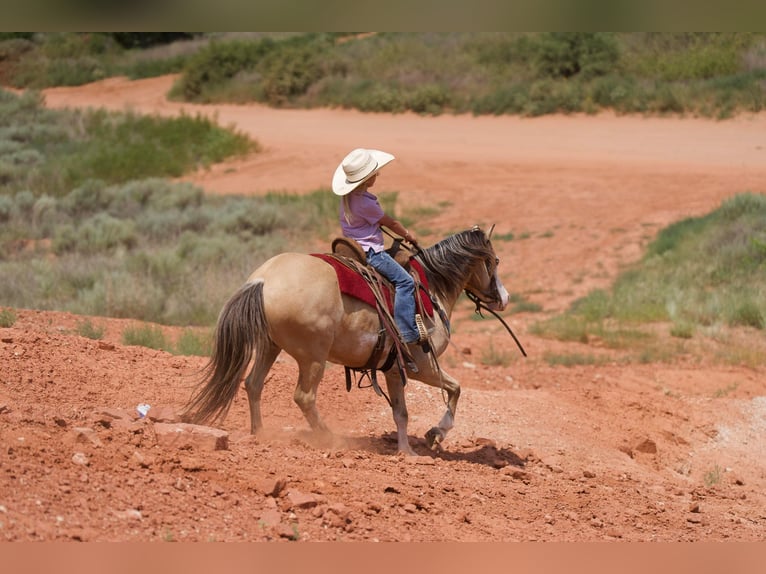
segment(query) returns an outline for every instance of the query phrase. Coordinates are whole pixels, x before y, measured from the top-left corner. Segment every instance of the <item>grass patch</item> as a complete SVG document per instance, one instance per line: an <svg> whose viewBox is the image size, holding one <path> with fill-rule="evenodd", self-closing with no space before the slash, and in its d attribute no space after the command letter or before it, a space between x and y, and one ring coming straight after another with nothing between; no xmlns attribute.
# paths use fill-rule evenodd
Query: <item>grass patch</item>
<svg viewBox="0 0 766 574"><path fill-rule="evenodd" d="M141 346L153 349L169 351L170 347L162 330L159 326L155 326L143 324L126 327L122 334L122 343L126 345L135 346Z"/></svg>
<svg viewBox="0 0 766 574"><path fill-rule="evenodd" d="M563 366L568 367L584 365L587 366L607 364L608 359L591 354L575 353L559 353L545 352L542 359L548 364L552 366Z"/></svg>
<svg viewBox="0 0 766 574"><path fill-rule="evenodd" d="M493 241L502 241L507 242L513 240L515 236L513 232L507 232L505 233L493 233L492 238Z"/></svg>
<svg viewBox="0 0 766 574"><path fill-rule="evenodd" d="M704 473L703 480L704 484L708 489L720 483L723 477L723 470L717 463L713 468Z"/></svg>
<svg viewBox="0 0 766 574"><path fill-rule="evenodd" d="M510 365L513 361L511 354L507 352L496 349L492 339L490 338L488 345L482 352L481 363L488 366L499 366L506 367Z"/></svg>
<svg viewBox="0 0 766 574"><path fill-rule="evenodd" d="M735 391L739 387L739 383L735 382L730 384L723 388L717 389L713 395L714 398L722 398L727 396Z"/></svg>
<svg viewBox="0 0 766 574"><path fill-rule="evenodd" d="M512 305L509 312L512 314L529 312L527 313L535 313L543 311L541 305L527 300L523 295L516 293L512 293L509 297L509 301Z"/></svg>
<svg viewBox="0 0 766 574"><path fill-rule="evenodd" d="M208 325L215 322L219 308L237 286L260 262L281 251L314 244L316 236L330 236L337 224L337 198L327 189L304 195L270 194L264 197L208 196L191 184L148 179L115 186L92 181L59 198L46 196L40 199L24 192L2 197L8 207L0 233L0 301L15 307L64 310L83 315L121 317L179 325ZM35 248L31 251L23 247L31 243Z"/></svg>
<svg viewBox="0 0 766 574"><path fill-rule="evenodd" d="M643 326L659 322L671 322L671 336L681 339L690 339L697 333L708 333L711 326L744 327L762 331L766 325L766 195L743 193L724 201L718 209L704 216L682 220L660 231L639 263L621 273L610 290L595 290L573 303L565 313L537 322L530 330L537 335L585 343L598 339L611 348L642 348L652 357L657 357L653 334Z"/></svg>
<svg viewBox="0 0 766 574"><path fill-rule="evenodd" d="M93 110L67 111L46 109L39 93L30 91L18 96L0 90L0 198L22 192L31 194L26 214L32 219L44 216L46 208L45 200L38 204L33 202L44 197L60 197L93 181L120 183L147 177L177 177L195 169L206 167L229 157L246 154L258 150L258 144L242 134L216 126L214 121L199 115L170 118ZM7 198L4 205L0 204L0 220L9 216Z"/></svg>
<svg viewBox="0 0 766 574"><path fill-rule="evenodd" d="M0 327L4 328L8 328L12 327L15 323L17 319L16 312L12 309L2 309L0 312Z"/></svg>
<svg viewBox="0 0 766 574"><path fill-rule="evenodd" d="M694 326L688 323L684 322L681 322L672 324L670 331L671 336L678 338L685 339L691 339L694 334Z"/></svg>
<svg viewBox="0 0 766 574"><path fill-rule="evenodd" d="M175 354L187 356L210 356L212 351L212 344L213 336L211 332L205 334L201 334L190 329L184 329L179 338L173 351Z"/></svg>
<svg viewBox="0 0 766 574"><path fill-rule="evenodd" d="M103 338L105 331L105 326L101 325L95 325L88 319L77 322L76 331L77 334L84 337L95 340L100 340Z"/></svg>

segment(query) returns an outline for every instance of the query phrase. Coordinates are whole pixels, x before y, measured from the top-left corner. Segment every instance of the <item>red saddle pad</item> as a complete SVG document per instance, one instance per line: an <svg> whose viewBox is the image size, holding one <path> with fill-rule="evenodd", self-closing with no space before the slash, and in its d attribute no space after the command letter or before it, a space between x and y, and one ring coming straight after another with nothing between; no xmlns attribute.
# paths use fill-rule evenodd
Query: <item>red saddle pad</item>
<svg viewBox="0 0 766 574"><path fill-rule="evenodd" d="M372 290L363 278L357 273L330 255L324 254L310 254L330 264L335 270L338 278L339 286L342 293L360 300L375 308L376 305L375 297ZM419 295L423 309L429 317L433 317L433 308L432 303L426 292L428 286L426 277L423 269L419 262L411 258L410 263L412 267L418 274L420 281ZM392 301L392 288L390 284L386 284L382 290L390 312L393 308Z"/></svg>

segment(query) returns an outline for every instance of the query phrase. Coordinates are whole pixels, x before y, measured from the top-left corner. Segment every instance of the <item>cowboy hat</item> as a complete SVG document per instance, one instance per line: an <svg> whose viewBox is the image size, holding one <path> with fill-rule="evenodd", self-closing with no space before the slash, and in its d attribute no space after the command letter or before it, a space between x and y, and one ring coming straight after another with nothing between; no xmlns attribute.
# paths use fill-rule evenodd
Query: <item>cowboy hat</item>
<svg viewBox="0 0 766 574"><path fill-rule="evenodd" d="M371 149L358 148L348 154L334 172L332 183L332 189L335 194L342 196L347 194L378 172L381 168L394 159L394 156L382 151Z"/></svg>

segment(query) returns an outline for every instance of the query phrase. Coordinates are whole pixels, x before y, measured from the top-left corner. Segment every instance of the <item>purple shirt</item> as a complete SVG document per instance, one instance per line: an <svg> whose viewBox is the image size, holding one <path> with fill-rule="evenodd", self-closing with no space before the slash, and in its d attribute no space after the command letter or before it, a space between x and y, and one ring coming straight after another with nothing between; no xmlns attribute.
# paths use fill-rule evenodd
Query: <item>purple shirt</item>
<svg viewBox="0 0 766 574"><path fill-rule="evenodd" d="M368 191L358 193L352 193L347 196L349 204L349 215L350 223L346 221L343 197L340 201L340 222L343 235L356 241L361 245L365 252L371 247L375 253L385 250L383 236L379 223L381 219L385 214L378 201L377 197Z"/></svg>

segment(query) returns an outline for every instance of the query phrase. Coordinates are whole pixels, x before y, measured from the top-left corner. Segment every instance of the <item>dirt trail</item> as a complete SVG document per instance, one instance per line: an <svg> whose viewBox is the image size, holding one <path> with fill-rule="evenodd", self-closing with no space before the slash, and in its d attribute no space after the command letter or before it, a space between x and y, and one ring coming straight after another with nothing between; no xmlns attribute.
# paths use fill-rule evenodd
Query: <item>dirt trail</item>
<svg viewBox="0 0 766 574"><path fill-rule="evenodd" d="M319 406L337 436L328 444L313 438L291 398L296 372L290 357L280 358L263 396L266 436L249 437L246 398L242 391L221 428L229 433L227 450L168 445L162 425L187 398L194 375L204 361L119 344L125 321L92 318L108 329L101 343L74 335L80 316L19 310L15 326L0 330L0 537L9 540L512 540L762 540L766 521L766 387L763 370L723 365L710 357L683 357L671 363L627 363L616 357L597 366L555 367L544 361L545 352L609 353L602 348L537 339L526 331L541 314L515 314L508 318L531 356L523 360L497 323L468 320L468 307L457 314L454 342L443 363L464 385L455 426L441 454L429 455L421 438L443 412L441 393L414 382L408 387L412 442L422 458L397 457L389 405L367 388L345 392L342 369L331 366L320 389ZM766 192L766 114L726 121L600 116L504 118L390 116L337 110L273 110L260 106L194 106L166 101L172 77L131 82L117 78L82 87L46 90L45 99L50 107L99 106L156 114L205 113L258 139L265 152L192 177L210 193L307 192L328 185L333 168L355 146L379 147L397 155L378 185L399 191L403 209L442 206L422 223L426 243L474 224L497 224L497 234L514 234L513 241L497 241L505 285L554 313L594 287L609 285L622 265L636 260L658 229L679 218L704 213L739 191ZM489 342L515 358L508 367L483 365L482 356ZM766 352L762 332L742 332L757 350ZM136 420L136 404L151 404L150 419Z"/></svg>

